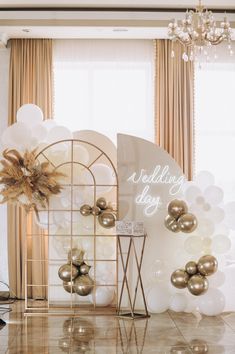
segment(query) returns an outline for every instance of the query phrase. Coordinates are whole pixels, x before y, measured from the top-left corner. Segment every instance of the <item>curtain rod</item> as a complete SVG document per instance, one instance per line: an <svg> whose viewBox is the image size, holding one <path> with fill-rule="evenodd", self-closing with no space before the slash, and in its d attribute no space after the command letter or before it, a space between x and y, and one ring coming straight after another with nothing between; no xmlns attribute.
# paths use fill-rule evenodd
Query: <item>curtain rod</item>
<svg viewBox="0 0 235 354"><path fill-rule="evenodd" d="M70 12L68 11L76 12L74 11L81 12L134 12L138 13L139 12L148 12L152 13L157 12L185 12L188 10L195 10L192 8L174 8L140 7L0 7L0 11L11 12L16 11L20 12L29 11L59 11ZM235 13L235 9L227 8L209 8L207 9L215 13Z"/></svg>

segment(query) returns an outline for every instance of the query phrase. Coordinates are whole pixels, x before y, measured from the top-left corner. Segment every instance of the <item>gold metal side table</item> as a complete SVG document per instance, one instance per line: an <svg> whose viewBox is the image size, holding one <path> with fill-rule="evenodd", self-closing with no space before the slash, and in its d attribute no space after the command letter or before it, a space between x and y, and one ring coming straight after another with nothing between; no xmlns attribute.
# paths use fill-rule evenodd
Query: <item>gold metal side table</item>
<svg viewBox="0 0 235 354"><path fill-rule="evenodd" d="M145 234L140 236L128 235L117 235L118 255L121 261L121 265L123 270L123 278L119 297L117 313L118 317L130 319L142 319L150 317L148 312L142 279L141 274L141 269L142 265L145 246L146 239L147 235ZM130 255L133 254L137 272L136 280L136 284L134 290L134 294L132 297L130 286L128 279L128 273L130 265ZM137 294L139 287L140 287L144 308L144 313L139 313L135 311L136 306ZM124 310L122 307L122 303L124 298L124 292L125 286L127 291L127 296L129 303L129 308ZM138 254L136 245L137 239L141 243L139 255ZM123 248L123 244L125 240L126 244L127 251L128 252L124 253ZM125 253L126 255L126 260L125 257Z"/></svg>

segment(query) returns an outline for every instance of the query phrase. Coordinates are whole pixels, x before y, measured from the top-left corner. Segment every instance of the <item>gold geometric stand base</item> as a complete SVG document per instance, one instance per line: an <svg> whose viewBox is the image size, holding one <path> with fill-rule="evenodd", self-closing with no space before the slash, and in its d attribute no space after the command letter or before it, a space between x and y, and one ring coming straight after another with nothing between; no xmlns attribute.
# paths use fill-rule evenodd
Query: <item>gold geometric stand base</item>
<svg viewBox="0 0 235 354"><path fill-rule="evenodd" d="M116 317L130 319L132 320L141 319L149 318L150 316L151 315L137 313L133 313L129 312L130 313L126 313L120 314Z"/></svg>

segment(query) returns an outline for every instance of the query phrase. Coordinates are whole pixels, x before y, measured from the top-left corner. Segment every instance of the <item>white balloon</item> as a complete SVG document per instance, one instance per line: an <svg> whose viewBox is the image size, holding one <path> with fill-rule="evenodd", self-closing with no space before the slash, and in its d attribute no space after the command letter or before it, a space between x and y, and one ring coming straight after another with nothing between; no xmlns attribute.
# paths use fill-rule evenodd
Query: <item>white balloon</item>
<svg viewBox="0 0 235 354"><path fill-rule="evenodd" d="M211 220L216 224L218 224L222 222L225 216L225 213L223 209L217 206L214 206L210 208L206 214L206 217Z"/></svg>
<svg viewBox="0 0 235 354"><path fill-rule="evenodd" d="M198 300L199 311L203 314L209 316L216 316L222 313L225 307L225 297L224 295L219 289L209 288L207 292L205 294L200 296Z"/></svg>
<svg viewBox="0 0 235 354"><path fill-rule="evenodd" d="M26 124L27 126L32 128L33 127L39 124L43 121L43 113L41 109L37 105L33 104L25 104L18 109L16 117L17 118L17 122L22 122Z"/></svg>
<svg viewBox="0 0 235 354"><path fill-rule="evenodd" d="M211 236L214 232L215 228L214 224L212 220L205 218L203 218L198 220L198 226L196 232L201 235L204 236Z"/></svg>
<svg viewBox="0 0 235 354"><path fill-rule="evenodd" d="M200 171L197 175L195 179L196 184L203 190L204 190L209 186L213 185L215 181L214 178L214 177L210 172L206 171Z"/></svg>
<svg viewBox="0 0 235 354"><path fill-rule="evenodd" d="M204 218L205 213L202 207L202 205L196 203L192 203L194 204L191 204L189 208L189 212L195 215L199 221L202 218Z"/></svg>
<svg viewBox="0 0 235 354"><path fill-rule="evenodd" d="M97 259L115 259L116 255L116 243L115 238L108 237L98 237L97 241L96 242L96 251Z"/></svg>
<svg viewBox="0 0 235 354"><path fill-rule="evenodd" d="M101 186L97 188L97 194L107 193L112 190L113 187L109 185L114 185L116 182L113 170L108 166L102 163L96 164L94 164L91 168L91 170L95 177L96 183L96 184L100 185L104 185L106 186Z"/></svg>
<svg viewBox="0 0 235 354"><path fill-rule="evenodd" d="M169 271L169 264L164 260L158 259L154 261L149 268L149 281L153 282L165 280L168 275Z"/></svg>
<svg viewBox="0 0 235 354"><path fill-rule="evenodd" d="M170 304L170 309L176 312L182 312L186 309L187 305L187 298L185 294L181 294L177 293L171 297Z"/></svg>
<svg viewBox="0 0 235 354"><path fill-rule="evenodd" d="M108 262L100 261L96 263L96 280L98 280L100 284L115 285L116 277L116 262ZM93 265L89 273L92 278L95 278L95 271Z"/></svg>
<svg viewBox="0 0 235 354"><path fill-rule="evenodd" d="M230 229L223 223L215 225L215 233L218 234L223 234L221 235L228 236L230 233Z"/></svg>
<svg viewBox="0 0 235 354"><path fill-rule="evenodd" d="M45 150L45 154L50 162L52 162L54 166L57 166L68 161L69 157L67 148L66 144L57 144L59 145L55 145ZM65 166L64 164L64 168L69 170L70 175L71 173L71 166L70 164L66 164ZM64 171L61 171L62 167L61 165L60 169L60 173ZM67 176L67 171L65 173Z"/></svg>
<svg viewBox="0 0 235 354"><path fill-rule="evenodd" d="M213 240L209 237L205 237L207 238L203 238L203 249L204 253L210 253L210 252L212 241Z"/></svg>
<svg viewBox="0 0 235 354"><path fill-rule="evenodd" d="M220 287L224 284L225 280L225 273L219 270L217 270L216 273L212 274L209 278L209 281L210 287L215 288Z"/></svg>
<svg viewBox="0 0 235 354"><path fill-rule="evenodd" d="M227 203L224 208L225 210L225 224L230 228L233 230L235 230L235 202L229 202L231 203Z"/></svg>
<svg viewBox="0 0 235 354"><path fill-rule="evenodd" d="M6 128L1 136L1 142L5 149L6 148L12 148L10 147L14 146L14 141L12 141L11 132L11 126L7 127L9 128Z"/></svg>
<svg viewBox="0 0 235 354"><path fill-rule="evenodd" d="M47 131L51 130L52 128L56 126L56 122L52 119L48 119L48 118L41 123L41 124L45 129L46 127Z"/></svg>
<svg viewBox="0 0 235 354"><path fill-rule="evenodd" d="M48 132L46 128L41 124L39 124L34 127L33 126L32 133L33 137L37 139L40 143L46 141L47 136Z"/></svg>
<svg viewBox="0 0 235 354"><path fill-rule="evenodd" d="M197 186L193 185L191 186L190 186L186 189L185 194L185 198L188 202L193 203L195 202L198 197L202 194L200 189Z"/></svg>
<svg viewBox="0 0 235 354"><path fill-rule="evenodd" d="M222 189L220 187L216 186L210 186L206 188L204 192L204 196L207 201L208 202L214 205L216 205L220 204L223 200L224 193Z"/></svg>
<svg viewBox="0 0 235 354"><path fill-rule="evenodd" d="M86 148L83 146L79 144L75 143L73 147L73 160L76 162L78 162L86 166L88 165L89 159L89 154Z"/></svg>
<svg viewBox="0 0 235 354"><path fill-rule="evenodd" d="M72 132L67 128L63 126L55 126L48 132L47 141L48 143L52 143L64 140L67 140L72 139Z"/></svg>
<svg viewBox="0 0 235 354"><path fill-rule="evenodd" d="M35 221L37 225L43 229L47 229L49 225L53 225L53 219L49 216L48 218L48 211L39 211L38 214L38 219L35 214Z"/></svg>
<svg viewBox="0 0 235 354"><path fill-rule="evenodd" d="M57 227L66 228L71 222L71 217L70 212L60 212L55 211L50 214L52 214L55 225L57 225Z"/></svg>
<svg viewBox="0 0 235 354"><path fill-rule="evenodd" d="M52 210L63 210L63 206L62 205L60 196L52 196L51 198L50 196L49 205L49 209Z"/></svg>
<svg viewBox="0 0 235 354"><path fill-rule="evenodd" d="M29 141L31 138L32 137L30 129L27 126L27 125L22 122L19 122L15 123L9 127L10 131L10 136L13 142L18 145L27 146L29 145Z"/></svg>
<svg viewBox="0 0 235 354"><path fill-rule="evenodd" d="M231 248L232 244L230 239L228 236L220 235L215 235L212 240L212 250L216 253L223 254L228 252Z"/></svg>
<svg viewBox="0 0 235 354"><path fill-rule="evenodd" d="M190 254L196 255L200 255L203 249L203 238L199 236L190 236L185 240L184 245L185 250Z"/></svg>
<svg viewBox="0 0 235 354"><path fill-rule="evenodd" d="M84 197L84 192L81 186L79 189L74 189L73 192L73 208L77 209L81 209L80 208L84 203L85 205L85 201L83 195Z"/></svg>
<svg viewBox="0 0 235 354"><path fill-rule="evenodd" d="M169 308L170 300L170 295L169 291L165 286L158 284L154 284L149 290L147 296L147 305L150 312L155 313L160 313L164 312Z"/></svg>
<svg viewBox="0 0 235 354"><path fill-rule="evenodd" d="M89 295L89 300L92 304L96 304L96 306L104 306L102 307L108 306L111 304L114 298L115 293L114 288L110 287L100 286L95 289L92 294Z"/></svg>

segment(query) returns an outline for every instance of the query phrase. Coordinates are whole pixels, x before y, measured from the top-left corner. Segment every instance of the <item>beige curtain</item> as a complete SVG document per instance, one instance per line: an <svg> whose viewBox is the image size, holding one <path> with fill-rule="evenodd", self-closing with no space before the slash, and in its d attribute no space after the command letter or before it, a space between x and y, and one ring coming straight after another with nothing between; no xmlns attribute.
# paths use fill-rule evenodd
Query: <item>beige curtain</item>
<svg viewBox="0 0 235 354"><path fill-rule="evenodd" d="M193 124L194 118L194 66L191 61L185 62L181 59L185 49L179 42L174 43L169 40L156 40L156 99L155 97L156 106L155 129L156 143L167 151L177 162L183 170L187 178L191 180L193 176L193 164L194 128ZM171 53L174 48L175 58L171 58Z"/></svg>
<svg viewBox="0 0 235 354"><path fill-rule="evenodd" d="M12 39L11 44L10 66L9 79L9 125L13 124L16 120L16 112L21 105L28 103L32 103L36 104L42 109L45 118L52 117L52 91L53 81L52 77L53 73L52 66L52 40L48 39ZM24 264L25 248L23 240L26 232L34 235L28 244L28 258L39 259L47 259L47 237L36 227L32 214L27 219L24 211L19 206L8 205L8 244L9 266L9 282L11 288L18 298L24 298L25 294ZM47 279L46 262L41 262L28 262L28 283L35 284L39 287L32 288L28 288L30 297L37 298L46 298L46 288L38 285L47 284Z"/></svg>

